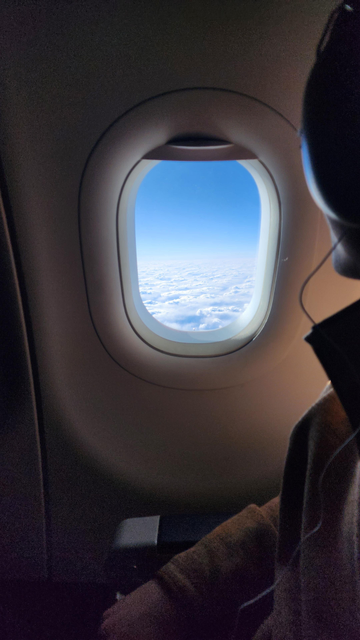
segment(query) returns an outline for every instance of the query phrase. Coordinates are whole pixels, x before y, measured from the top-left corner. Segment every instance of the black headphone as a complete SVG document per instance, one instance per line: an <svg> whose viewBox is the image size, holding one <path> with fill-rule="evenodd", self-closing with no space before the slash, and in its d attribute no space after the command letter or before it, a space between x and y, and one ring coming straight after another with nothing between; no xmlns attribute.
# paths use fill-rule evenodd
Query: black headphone
<svg viewBox="0 0 360 640"><path fill-rule="evenodd" d="M350 0L340 4L330 16L318 46L316 61L311 71L306 87L304 96L301 134L304 170L309 188L316 202L326 214L351 227L360 227L360 0Z"/></svg>

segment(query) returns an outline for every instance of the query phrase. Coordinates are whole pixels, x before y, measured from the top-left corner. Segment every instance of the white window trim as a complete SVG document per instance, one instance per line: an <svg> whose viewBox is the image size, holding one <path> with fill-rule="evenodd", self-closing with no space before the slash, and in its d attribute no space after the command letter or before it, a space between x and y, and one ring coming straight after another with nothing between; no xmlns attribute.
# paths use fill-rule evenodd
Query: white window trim
<svg viewBox="0 0 360 640"><path fill-rule="evenodd" d="M298 291L303 281L323 254L323 245L317 243L318 225L322 218L307 189L302 169L297 130L277 112L255 99L232 91L212 89L187 89L157 96L135 106L113 123L97 142L84 168L79 197L79 222L81 257L83 262L86 292L92 325L108 357L125 371L153 384L176 389L225 389L257 378L280 364L298 345L299 337L308 330L307 322L298 304ZM119 238L117 222L120 192L130 173L138 162L186 132L189 139L201 132L209 138L226 140L247 151L238 155L238 159L259 158L272 176L281 207L281 236L271 303L268 316L257 336L245 346L218 357L179 357L151 347L132 327L125 309L119 264Z"/></svg>
<svg viewBox="0 0 360 640"><path fill-rule="evenodd" d="M261 221L254 294L248 307L237 319L223 328L207 331L182 331L165 326L153 317L142 302L139 290L136 249L135 228L135 205L137 193L141 183L148 172L161 161L143 159L131 171L124 185L119 201L118 215L119 253L119 260L125 308L130 324L138 335L149 345L158 350L172 355L206 357L223 355L234 351L249 343L260 331L266 321L271 305L274 279L276 272L280 225L279 203L276 189L268 171L259 160L237 160L249 172L255 181L259 192L261 212Z"/></svg>

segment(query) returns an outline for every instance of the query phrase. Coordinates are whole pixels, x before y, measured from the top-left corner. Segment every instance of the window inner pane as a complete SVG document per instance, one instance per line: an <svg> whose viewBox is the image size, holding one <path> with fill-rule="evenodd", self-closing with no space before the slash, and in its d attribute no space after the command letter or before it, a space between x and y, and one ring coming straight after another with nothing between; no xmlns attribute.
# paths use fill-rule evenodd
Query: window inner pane
<svg viewBox="0 0 360 640"><path fill-rule="evenodd" d="M160 161L144 178L138 190L135 207L135 231L139 289L142 302L153 317L166 326L183 331L207 331L225 327L240 316L251 300L254 289L261 217L259 193L255 181L246 168L236 161L183 162Z"/></svg>

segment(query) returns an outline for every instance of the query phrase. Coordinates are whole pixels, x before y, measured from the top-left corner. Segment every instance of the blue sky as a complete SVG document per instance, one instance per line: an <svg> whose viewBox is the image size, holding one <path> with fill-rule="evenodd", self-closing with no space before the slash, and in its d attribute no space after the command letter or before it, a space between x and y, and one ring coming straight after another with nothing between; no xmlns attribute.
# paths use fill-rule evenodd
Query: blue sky
<svg viewBox="0 0 360 640"><path fill-rule="evenodd" d="M183 162L179 161L161 161L145 177L139 188L135 208L135 218L137 257L139 262L151 260L184 260L228 258L256 258L260 221L260 207L258 191L255 182L246 169L236 161Z"/></svg>

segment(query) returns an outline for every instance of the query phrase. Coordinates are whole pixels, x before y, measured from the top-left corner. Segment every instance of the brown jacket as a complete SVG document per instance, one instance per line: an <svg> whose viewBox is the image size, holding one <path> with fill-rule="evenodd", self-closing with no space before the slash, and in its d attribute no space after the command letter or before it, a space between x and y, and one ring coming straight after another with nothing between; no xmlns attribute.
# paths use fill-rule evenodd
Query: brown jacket
<svg viewBox="0 0 360 640"><path fill-rule="evenodd" d="M281 495L280 518L278 523L279 501L277 497L262 508L252 505L216 529L192 548L174 558L148 583L118 603L106 613L102 629L103 637L110 640L228 640L232 637L241 640L360 640L358 554L357 542L359 511L359 459L356 441L352 440L334 459L325 474L320 495L319 480L326 465L335 451L352 433L348 419L334 391L329 386L315 405L305 414L292 433L286 464ZM236 615L239 605L253 598L274 583L274 570L277 582L274 591L241 611L235 628ZM293 557L300 540L318 525L322 516L322 524L319 530L303 542L300 551Z"/></svg>

